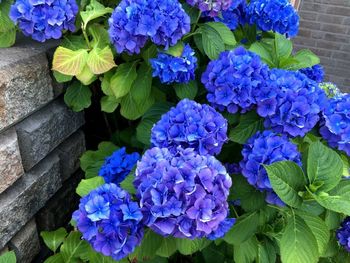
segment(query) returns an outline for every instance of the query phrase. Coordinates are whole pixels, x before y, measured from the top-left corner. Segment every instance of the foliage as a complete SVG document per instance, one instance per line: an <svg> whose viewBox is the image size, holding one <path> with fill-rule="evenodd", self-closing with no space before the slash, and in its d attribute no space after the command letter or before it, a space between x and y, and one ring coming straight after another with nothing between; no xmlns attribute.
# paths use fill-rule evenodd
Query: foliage
<svg viewBox="0 0 350 263"><path fill-rule="evenodd" d="M11 251L7 252L3 253L5 254L0 255L0 263L16 263L16 256L14 251Z"/></svg>
<svg viewBox="0 0 350 263"><path fill-rule="evenodd" d="M321 83L323 76L319 58L309 50L294 51L290 37L296 36L299 17L287 0L216 1L170 0L143 1L139 0L95 0L79 1L79 11L63 0L61 8L53 8L58 1L46 1L44 5L30 0L30 11L21 8L23 0L2 0L0 4L0 48L14 44L17 27L39 41L65 36L54 54L52 66L54 78L66 86L64 101L75 111L82 111L98 100L113 133L112 142L102 142L95 151L89 150L80 159L85 176L75 190L81 197L79 209L71 222L74 229L69 232L62 228L52 232L42 232L41 237L53 254L46 262L123 262L236 262L240 263L261 262L303 263L308 262L346 262L350 260L348 251L349 229L350 203L349 158L350 141L349 96L342 94L332 83ZM130 233L140 226L146 230L135 240ZM13 258L12 253L0 256L0 262L6 257ZM114 190L101 192L111 186ZM44 14L38 18L38 10Z"/></svg>

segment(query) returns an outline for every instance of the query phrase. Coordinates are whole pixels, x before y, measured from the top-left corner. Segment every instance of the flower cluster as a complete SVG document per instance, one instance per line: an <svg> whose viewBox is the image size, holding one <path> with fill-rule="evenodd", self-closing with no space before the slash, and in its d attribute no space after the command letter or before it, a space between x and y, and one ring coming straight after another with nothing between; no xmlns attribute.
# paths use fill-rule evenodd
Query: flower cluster
<svg viewBox="0 0 350 263"><path fill-rule="evenodd" d="M141 209L144 215L144 223L156 232L164 236L173 236L179 238L186 238L193 239L208 236L213 239L223 236L235 222L231 220L224 222L228 215L228 206L227 199L232 182L230 177L227 173L225 168L215 157L208 155L200 155L191 148L183 149L179 146L176 154L172 153L166 148L161 148L155 147L146 151L140 162L138 162L134 184L137 189L137 196L140 200Z"/></svg>
<svg viewBox="0 0 350 263"><path fill-rule="evenodd" d="M136 202L132 202L129 194L114 184L106 184L94 190L80 200L79 209L73 213L73 219L77 222L77 227L83 235L83 239L87 240L97 252L99 252L106 256L109 256L118 261L134 251L135 247L139 245L143 237L143 226L141 222L143 217L140 208Z"/></svg>
<svg viewBox="0 0 350 263"><path fill-rule="evenodd" d="M207 99L212 105L220 110L224 110L226 108L228 112L235 113L238 111L245 112L251 109L256 104L255 95L256 92L264 87L269 73L267 65L262 62L259 56L252 52L248 51L243 47L239 47L232 51L226 51L221 53L218 59L210 62L206 70L203 74L201 80L208 92Z"/></svg>
<svg viewBox="0 0 350 263"><path fill-rule="evenodd" d="M245 10L247 6L246 0L234 0L231 5L229 9L226 10L221 12L221 16L218 16L214 17L214 21L219 22L221 22L227 25L231 30L235 30L239 25L243 25L247 23L247 18L245 12Z"/></svg>
<svg viewBox="0 0 350 263"><path fill-rule="evenodd" d="M246 10L247 15L250 19L250 24L255 24L263 31L273 31L281 34L285 34L289 37L293 37L297 35L299 26L299 17L297 12L291 4L289 0L251 0Z"/></svg>
<svg viewBox="0 0 350 263"><path fill-rule="evenodd" d="M105 159L105 162L102 166L99 172L99 176L103 176L105 183L111 183L120 184L130 172L136 163L140 159L140 155L136 152L131 154L126 153L125 147L124 147L114 152L111 156L110 156Z"/></svg>
<svg viewBox="0 0 350 263"><path fill-rule="evenodd" d="M350 251L350 217L348 217L341 223L341 227L337 230L336 236L340 245L344 247L349 253Z"/></svg>
<svg viewBox="0 0 350 263"><path fill-rule="evenodd" d="M197 103L188 99L184 99L178 103L176 107L171 108L170 111L163 115L159 121L153 126L151 133L151 141L152 145L162 148L167 148L172 152L176 152L178 146L182 146L184 148L194 148L199 154L209 154L214 155L220 152L223 145L227 140L227 121L223 116L208 105Z"/></svg>
<svg viewBox="0 0 350 263"><path fill-rule="evenodd" d="M323 137L328 143L332 147L337 148L345 152L350 156L350 116L349 112L350 106L350 94L344 94L341 96L335 97L329 100L329 106L324 110L323 115L323 121L321 125L320 132Z"/></svg>
<svg viewBox="0 0 350 263"><path fill-rule="evenodd" d="M182 54L178 57L169 54L163 53L158 54L157 58L150 60L153 70L153 77L158 76L162 83L171 83L175 82L180 83L187 83L190 81L195 79L195 71L197 67L197 59L194 51L187 43L183 49Z"/></svg>
<svg viewBox="0 0 350 263"><path fill-rule="evenodd" d="M319 84L319 87L324 90L328 98L332 98L334 97L341 96L341 92L337 86L333 83L329 82L323 82Z"/></svg>
<svg viewBox="0 0 350 263"><path fill-rule="evenodd" d="M196 6L203 12L208 12L209 16L215 17L216 16L222 11L229 9L233 0L186 0L188 4L189 4L192 6Z"/></svg>
<svg viewBox="0 0 350 263"><path fill-rule="evenodd" d="M318 87L317 83L309 79L303 74L299 72L290 71L278 69L274 69L270 71L269 81L267 79L267 86L260 90L257 90L256 98L258 107L257 111L260 116L265 117L265 127L274 129L275 131L285 133L293 137L298 136L303 136L313 128L320 119L319 115L322 109L326 107L327 103L327 98L323 90Z"/></svg>
<svg viewBox="0 0 350 263"><path fill-rule="evenodd" d="M12 21L18 25L24 35L31 36L35 41L43 42L49 39L57 39L61 38L63 30L69 30L73 32L75 29L75 20L78 10L78 6L75 0L16 0L14 4L11 7L9 15Z"/></svg>
<svg viewBox="0 0 350 263"><path fill-rule="evenodd" d="M161 45L167 48L176 44L181 37L190 31L190 17L186 14L181 5L177 0L156 0L152 1L144 0L122 0L113 12L111 17L109 20L109 34L111 41L115 46L118 53L125 51L131 54L134 53L140 53L140 49L145 45L148 39L157 45Z"/></svg>
<svg viewBox="0 0 350 263"><path fill-rule="evenodd" d="M259 190L267 192L266 201L276 205L284 205L284 204L273 191L266 171L263 165L268 165L280 161L292 161L301 166L301 159L300 154L297 149L297 146L290 142L286 136L281 136L271 131L267 130L263 132L257 132L254 136L250 138L244 146L242 151L243 159L240 163L243 176L246 177L249 183Z"/></svg>
<svg viewBox="0 0 350 263"><path fill-rule="evenodd" d="M317 82L318 83L322 82L324 78L325 73L324 72L324 68L319 64L313 66L312 67L306 68L299 70L300 72L304 74L309 78Z"/></svg>

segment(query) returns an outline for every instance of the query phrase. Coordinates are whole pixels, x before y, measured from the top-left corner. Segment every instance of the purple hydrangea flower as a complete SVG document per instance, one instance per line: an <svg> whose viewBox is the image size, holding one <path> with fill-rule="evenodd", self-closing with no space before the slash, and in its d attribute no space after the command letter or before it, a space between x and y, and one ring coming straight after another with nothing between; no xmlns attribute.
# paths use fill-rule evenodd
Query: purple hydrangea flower
<svg viewBox="0 0 350 263"><path fill-rule="evenodd" d="M342 93L341 92L337 86L333 83L329 82L321 82L323 83L319 83L319 87L324 90L328 98L331 98L341 96Z"/></svg>
<svg viewBox="0 0 350 263"><path fill-rule="evenodd" d="M106 158L104 163L99 172L99 176L103 177L106 183L111 183L120 184L131 171L135 164L140 159L140 155L136 152L129 154L126 153L125 147L124 147L114 152L111 156Z"/></svg>
<svg viewBox="0 0 350 263"><path fill-rule="evenodd" d="M208 92L207 99L212 105L220 110L227 109L228 112L235 113L240 110L243 113L250 110L256 104L255 95L257 91L265 87L269 72L268 66L262 62L259 56L252 52L248 51L243 47L239 47L234 50L222 52L217 60L211 61L208 65L206 70L203 74L201 80Z"/></svg>
<svg viewBox="0 0 350 263"><path fill-rule="evenodd" d="M109 34L111 41L115 46L118 53L126 51L131 54L134 53L140 53L140 49L145 45L148 39L157 45L161 45L167 48L176 44L181 37L190 31L190 18L185 12L180 3L176 0L156 0L152 1L144 0L122 0L113 12L111 17L109 20Z"/></svg>
<svg viewBox="0 0 350 263"><path fill-rule="evenodd" d="M199 154L209 154L214 155L220 152L223 145L227 140L227 121L223 116L208 105L203 104L203 105L188 99L184 99L178 103L176 107L171 108L170 111L163 115L160 120L153 127L151 133L151 141L152 145L162 148L168 148L171 152L176 152L177 146L194 148Z"/></svg>
<svg viewBox="0 0 350 263"><path fill-rule="evenodd" d="M340 227L337 231L336 236L340 245L344 247L349 253L350 251L350 217L346 217L344 221L342 222Z"/></svg>
<svg viewBox="0 0 350 263"><path fill-rule="evenodd" d="M196 6L203 12L208 12L208 15L214 17L216 16L222 11L229 9L233 0L186 0L187 3L192 6Z"/></svg>
<svg viewBox="0 0 350 263"><path fill-rule="evenodd" d="M324 78L325 72L324 73L324 68L319 64L315 65L311 67L298 70L309 78L317 82L318 83L322 82Z"/></svg>
<svg viewBox="0 0 350 263"><path fill-rule="evenodd" d="M137 189L137 196L140 200L140 204L144 217L144 223L153 230L163 236L173 236L179 238L187 238L191 239L198 238L207 237L215 238L223 235L234 224L234 219L230 219L229 223L223 223L226 219L229 213L227 199L232 182L230 177L227 173L225 168L215 157L208 155L200 155L191 148L183 149L178 146L176 155L172 153L166 148L161 148L155 147L146 151L140 162L138 162L134 184Z"/></svg>
<svg viewBox="0 0 350 263"><path fill-rule="evenodd" d="M329 100L329 106L324 110L323 115L323 120L321 124L320 132L322 136L328 143L331 147L336 148L345 152L350 156L350 116L349 112L350 106L350 94L343 94L342 96L338 96L333 98Z"/></svg>
<svg viewBox="0 0 350 263"><path fill-rule="evenodd" d="M327 98L323 90L319 88L318 84L299 72L276 69L270 70L270 77L266 86L262 89L256 91L257 109L258 114L265 118L265 127L270 127L277 132L284 133L294 137L299 136L303 136L308 132L316 125L320 118L320 113L327 105Z"/></svg>
<svg viewBox="0 0 350 263"><path fill-rule="evenodd" d="M283 161L291 161L301 165L301 156L297 149L297 146L290 142L285 135L280 136L273 132L267 130L263 132L257 132L254 136L250 138L244 146L242 151L243 159L240 163L243 176L247 178L247 181L257 189L261 191L267 191L266 202L280 206L284 204L274 192L271 185L266 171L263 165L269 165L276 162Z"/></svg>
<svg viewBox="0 0 350 263"><path fill-rule="evenodd" d="M158 76L161 82L169 84L174 82L181 83L187 83L190 81L195 79L195 71L197 67L197 60L194 50L187 44L186 44L180 57L176 57L165 53L159 53L156 58L150 60L153 70L153 77Z"/></svg>
<svg viewBox="0 0 350 263"><path fill-rule="evenodd" d="M294 37L297 35L299 26L299 17L297 12L292 5L289 0L251 0L250 3L246 9L247 17L251 18L250 19L250 24L255 24L263 31L269 31L271 30L278 33L287 35L287 37Z"/></svg>
<svg viewBox="0 0 350 263"><path fill-rule="evenodd" d="M219 22L221 22L227 25L231 30L235 30L239 25L243 25L247 23L248 22L248 18L246 16L245 9L247 5L246 0L234 0L231 5L229 9L226 10L221 12L221 16L218 16L214 17L214 21Z"/></svg>
<svg viewBox="0 0 350 263"><path fill-rule="evenodd" d="M75 29L75 18L78 12L78 6L75 0L16 0L14 4L11 7L9 15L12 21L18 25L24 35L31 36L35 41L44 42L48 39L57 39L61 38L63 30L68 30L73 32Z"/></svg>
<svg viewBox="0 0 350 263"><path fill-rule="evenodd" d="M143 216L137 203L131 201L130 195L113 183L111 184L105 184L94 190L80 200L79 209L73 213L73 218L77 223L78 230L83 234L83 238L90 243L94 250L101 253L106 256L109 256L118 261L134 251L135 247L139 245L143 237L143 224L141 223Z"/></svg>

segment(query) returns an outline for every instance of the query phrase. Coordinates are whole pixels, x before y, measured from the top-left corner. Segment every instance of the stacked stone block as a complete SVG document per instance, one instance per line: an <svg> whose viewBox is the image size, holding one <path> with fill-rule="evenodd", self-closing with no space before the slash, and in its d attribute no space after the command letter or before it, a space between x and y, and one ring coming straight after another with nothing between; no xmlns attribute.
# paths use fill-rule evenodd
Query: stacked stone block
<svg viewBox="0 0 350 263"><path fill-rule="evenodd" d="M299 13L301 18L300 25L300 31L298 37L294 39L295 49L301 49L305 48L310 49L320 57L322 65L324 65L327 74L325 80L333 82L345 91L350 92L350 0L302 0L299 9Z"/></svg>
<svg viewBox="0 0 350 263"><path fill-rule="evenodd" d="M69 221L71 212L76 205L78 198L73 192L81 177L79 170L79 158L85 150L85 137L81 129L84 123L84 113L75 113L66 106L61 95L63 87L54 82L51 77L47 52L58 43L43 44L29 43L20 43L13 47L6 49L0 49L0 212L0 254L9 250L15 251L17 258L17 262L23 263L32 262L44 245L39 237L40 231L53 229L65 225Z"/></svg>

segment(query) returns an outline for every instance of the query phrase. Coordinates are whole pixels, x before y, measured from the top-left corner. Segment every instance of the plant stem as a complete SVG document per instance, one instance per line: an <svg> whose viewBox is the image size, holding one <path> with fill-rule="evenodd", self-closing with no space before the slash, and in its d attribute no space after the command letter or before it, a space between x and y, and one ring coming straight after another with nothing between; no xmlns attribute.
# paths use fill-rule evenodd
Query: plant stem
<svg viewBox="0 0 350 263"><path fill-rule="evenodd" d="M83 23L81 28L82 28L83 35L85 40L89 50L90 48L91 50L90 42L87 34L86 31L84 24Z"/></svg>

